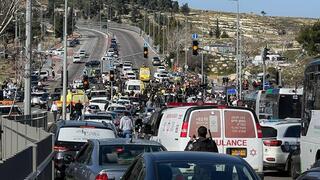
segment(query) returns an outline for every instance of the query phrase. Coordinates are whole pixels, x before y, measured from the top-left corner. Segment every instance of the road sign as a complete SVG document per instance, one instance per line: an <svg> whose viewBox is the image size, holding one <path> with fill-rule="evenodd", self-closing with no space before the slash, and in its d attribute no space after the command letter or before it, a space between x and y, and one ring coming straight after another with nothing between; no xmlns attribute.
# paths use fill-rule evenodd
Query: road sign
<svg viewBox="0 0 320 180"><path fill-rule="evenodd" d="M193 35L192 33L192 39L198 39L198 34L194 33Z"/></svg>
<svg viewBox="0 0 320 180"><path fill-rule="evenodd" d="M237 94L237 90L235 89L228 89L227 91L227 95L233 95Z"/></svg>

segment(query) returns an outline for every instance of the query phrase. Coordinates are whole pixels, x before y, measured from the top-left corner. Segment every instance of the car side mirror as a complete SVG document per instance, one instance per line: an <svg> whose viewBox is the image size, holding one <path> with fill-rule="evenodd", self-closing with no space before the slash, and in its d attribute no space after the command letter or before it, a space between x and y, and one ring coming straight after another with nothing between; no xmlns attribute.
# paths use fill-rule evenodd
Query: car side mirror
<svg viewBox="0 0 320 180"><path fill-rule="evenodd" d="M69 154L65 154L63 157L63 160L65 164L69 164L74 161L74 160L73 156Z"/></svg>

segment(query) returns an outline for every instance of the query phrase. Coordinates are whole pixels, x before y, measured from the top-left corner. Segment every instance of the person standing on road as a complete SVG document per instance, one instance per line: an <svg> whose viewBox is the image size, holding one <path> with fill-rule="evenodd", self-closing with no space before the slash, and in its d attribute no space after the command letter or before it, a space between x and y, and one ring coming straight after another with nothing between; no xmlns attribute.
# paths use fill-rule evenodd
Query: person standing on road
<svg viewBox="0 0 320 180"><path fill-rule="evenodd" d="M53 117L55 123L57 119L58 110L58 106L57 108L56 102L53 102L52 106L51 107L51 112L53 113Z"/></svg>
<svg viewBox="0 0 320 180"><path fill-rule="evenodd" d="M198 151L213 152L218 153L218 149L216 144L214 140L213 141L210 134L210 138L206 138L207 132L207 128L203 126L200 126L198 129L198 138L194 137L196 136L194 134L193 136L187 145L185 149L185 151Z"/></svg>
<svg viewBox="0 0 320 180"><path fill-rule="evenodd" d="M75 105L74 109L76 114L76 119L74 120L78 120L82 115L82 111L83 107L84 107L80 101L80 99Z"/></svg>
<svg viewBox="0 0 320 180"><path fill-rule="evenodd" d="M128 111L127 113L126 111L125 116L124 116L120 119L120 123L119 127L121 131L122 129L123 137L126 138L131 138L132 136L132 131L134 127L133 128L133 123L130 117L129 116Z"/></svg>

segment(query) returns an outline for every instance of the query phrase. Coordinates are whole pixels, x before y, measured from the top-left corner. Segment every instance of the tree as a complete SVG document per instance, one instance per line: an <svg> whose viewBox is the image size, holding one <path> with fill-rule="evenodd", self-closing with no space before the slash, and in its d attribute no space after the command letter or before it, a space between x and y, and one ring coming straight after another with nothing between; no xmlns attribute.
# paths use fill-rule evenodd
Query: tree
<svg viewBox="0 0 320 180"><path fill-rule="evenodd" d="M315 23L315 24L307 26L301 29L296 39L302 46L307 52L307 54L312 56L316 55L320 53L320 21L319 21Z"/></svg>
<svg viewBox="0 0 320 180"><path fill-rule="evenodd" d="M216 19L216 27L214 31L215 36L218 40L219 39L221 35L221 31L219 25L219 21L220 20Z"/></svg>
<svg viewBox="0 0 320 180"><path fill-rule="evenodd" d="M229 38L229 36L226 31L223 31L222 36L221 34L221 38Z"/></svg>
<svg viewBox="0 0 320 180"><path fill-rule="evenodd" d="M267 14L265 11L261 11L261 15L264 16Z"/></svg>
<svg viewBox="0 0 320 180"><path fill-rule="evenodd" d="M9 24L13 19L14 18L14 14L20 9L20 1L22 0L1 0L0 3L0 35L1 35Z"/></svg>
<svg viewBox="0 0 320 180"><path fill-rule="evenodd" d="M181 11L180 9L181 13L183 13L184 15L188 15L190 13L190 9L188 5L188 3L183 4L181 7Z"/></svg>
<svg viewBox="0 0 320 180"><path fill-rule="evenodd" d="M179 11L179 5L177 1L173 1L172 4L172 12L174 13L178 13Z"/></svg>

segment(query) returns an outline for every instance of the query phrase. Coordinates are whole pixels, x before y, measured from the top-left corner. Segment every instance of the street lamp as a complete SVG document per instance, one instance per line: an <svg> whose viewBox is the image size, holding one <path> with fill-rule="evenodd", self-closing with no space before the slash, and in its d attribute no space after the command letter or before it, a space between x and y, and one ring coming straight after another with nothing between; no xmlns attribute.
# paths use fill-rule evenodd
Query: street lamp
<svg viewBox="0 0 320 180"><path fill-rule="evenodd" d="M63 100L62 115L62 119L65 120L66 120L66 105L67 87L67 24L68 6L68 0L65 0L65 9L64 26L64 51L63 68Z"/></svg>

